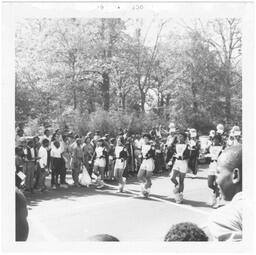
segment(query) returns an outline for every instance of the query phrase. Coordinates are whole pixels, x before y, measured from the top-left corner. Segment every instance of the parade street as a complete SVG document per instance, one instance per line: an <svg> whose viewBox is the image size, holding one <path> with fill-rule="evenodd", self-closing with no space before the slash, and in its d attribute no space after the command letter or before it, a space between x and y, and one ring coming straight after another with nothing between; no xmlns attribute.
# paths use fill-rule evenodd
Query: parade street
<svg viewBox="0 0 256 255"><path fill-rule="evenodd" d="M140 185L135 177L129 177L124 193L116 193L116 182L107 182L107 186L102 189L98 190L93 186L89 188L84 187L80 188L71 186L67 189L59 188L56 190L49 189L46 193L37 192L34 194L26 194L28 202L28 218L30 230L28 240L29 242L38 241L84 241L90 236L96 234L105 233L113 235L123 241L163 241L164 236L172 224L188 221L195 223L203 228L207 222L208 215L214 210L207 205L211 192L207 185L207 165L201 165L197 175L193 180L189 175L185 180L184 200L183 204L176 204L173 195L173 187L167 173L159 175L155 175L152 180L152 186L151 195L148 199L139 197ZM67 179L70 184L72 184L72 178L68 174ZM49 179L47 183L49 186Z"/></svg>

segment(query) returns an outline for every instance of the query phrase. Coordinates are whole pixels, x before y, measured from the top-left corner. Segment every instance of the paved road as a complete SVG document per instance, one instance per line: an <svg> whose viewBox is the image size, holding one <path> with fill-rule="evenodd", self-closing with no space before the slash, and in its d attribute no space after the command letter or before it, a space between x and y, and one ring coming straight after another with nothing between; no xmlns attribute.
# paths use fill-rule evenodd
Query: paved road
<svg viewBox="0 0 256 255"><path fill-rule="evenodd" d="M96 190L93 188L78 188L72 187L65 189L50 190L44 193L27 194L29 209L29 214L28 219L30 227L30 231L28 241L81 241L86 240L88 236L100 233L107 233L115 236L124 241L162 241L165 234L172 224L185 221L190 221L202 226L206 224L208 215L213 209L205 204L209 200L210 192L207 186L207 166L201 166L197 178L193 179L188 177L185 179L184 204L180 205L175 204L173 198L166 198L170 195L173 197L172 192L173 186L170 181L167 174L153 177L152 196L148 199L140 198L136 196L140 190L139 182L134 178L129 179L126 188L127 192L122 194L116 193L116 184L113 182L107 187L101 190ZM68 182L72 183L71 177L68 175Z"/></svg>

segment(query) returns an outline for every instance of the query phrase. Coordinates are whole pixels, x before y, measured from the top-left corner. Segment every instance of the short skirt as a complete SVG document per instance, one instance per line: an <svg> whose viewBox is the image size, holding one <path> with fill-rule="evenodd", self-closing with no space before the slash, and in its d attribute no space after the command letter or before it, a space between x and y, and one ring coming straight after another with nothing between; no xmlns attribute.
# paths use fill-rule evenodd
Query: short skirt
<svg viewBox="0 0 256 255"><path fill-rule="evenodd" d="M141 170L152 171L154 171L155 167L155 164L153 159L151 158L147 159L143 159L143 160L140 167Z"/></svg>
<svg viewBox="0 0 256 255"><path fill-rule="evenodd" d="M188 169L188 160L182 160L176 159L173 167L173 170L175 170L181 173L187 173Z"/></svg>
<svg viewBox="0 0 256 255"><path fill-rule="evenodd" d="M116 159L114 169L125 169L126 165L126 160L123 160L123 161L120 159Z"/></svg>
<svg viewBox="0 0 256 255"><path fill-rule="evenodd" d="M104 158L96 158L94 164L94 166L104 168L106 167L106 159Z"/></svg>
<svg viewBox="0 0 256 255"><path fill-rule="evenodd" d="M211 162L209 166L208 175L217 175L217 163L218 162L214 161L212 162Z"/></svg>

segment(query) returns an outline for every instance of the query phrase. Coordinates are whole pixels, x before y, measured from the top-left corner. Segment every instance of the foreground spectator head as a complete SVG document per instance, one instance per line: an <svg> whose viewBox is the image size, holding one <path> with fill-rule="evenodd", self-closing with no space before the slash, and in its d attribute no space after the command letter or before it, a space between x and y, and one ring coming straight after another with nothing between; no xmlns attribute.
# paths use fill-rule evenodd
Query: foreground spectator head
<svg viewBox="0 0 256 255"><path fill-rule="evenodd" d="M173 225L166 235L164 239L164 241L168 242L175 241L208 241L208 237L203 230L196 225L192 223L188 222L183 222L185 223L181 223Z"/></svg>
<svg viewBox="0 0 256 255"><path fill-rule="evenodd" d="M230 201L231 201L235 194L242 191L242 145L236 145L226 149L220 156L218 159L217 166L217 179L216 181L220 188L222 194L225 200Z"/></svg>
<svg viewBox="0 0 256 255"><path fill-rule="evenodd" d="M95 241L106 242L110 241L119 242L119 241L120 240L115 237L111 235L105 234L100 234L92 236L87 239L89 241Z"/></svg>
<svg viewBox="0 0 256 255"><path fill-rule="evenodd" d="M25 197L22 192L18 189L16 188L15 192L16 200L16 241L26 241L28 237L29 229L28 223L27 220L27 214L28 214L26 201Z"/></svg>

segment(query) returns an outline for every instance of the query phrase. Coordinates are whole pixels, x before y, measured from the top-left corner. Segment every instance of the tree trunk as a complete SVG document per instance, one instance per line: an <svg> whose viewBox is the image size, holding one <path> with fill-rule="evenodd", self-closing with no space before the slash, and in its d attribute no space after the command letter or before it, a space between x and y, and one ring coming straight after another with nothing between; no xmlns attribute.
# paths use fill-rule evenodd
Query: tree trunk
<svg viewBox="0 0 256 255"><path fill-rule="evenodd" d="M126 96L124 95L123 94L121 98L122 106L122 110L125 111L126 105Z"/></svg>
<svg viewBox="0 0 256 255"><path fill-rule="evenodd" d="M77 107L77 99L76 90L77 89L73 88L73 101L74 107L73 105L74 109L74 111Z"/></svg>
<svg viewBox="0 0 256 255"><path fill-rule="evenodd" d="M110 96L109 92L110 84L109 77L108 73L104 72L103 72L102 76L103 80L102 90L103 102L103 108L105 111L109 111L110 100Z"/></svg>
<svg viewBox="0 0 256 255"><path fill-rule="evenodd" d="M226 103L225 108L225 112L226 122L229 123L231 115L231 101L230 86L231 88L230 79L230 71L231 67L230 66L230 62L228 62L226 67L226 71L225 88L225 101Z"/></svg>
<svg viewBox="0 0 256 255"><path fill-rule="evenodd" d="M145 102L146 96L144 92L144 91L141 90L140 92L141 96L141 109L142 113L145 113Z"/></svg>

